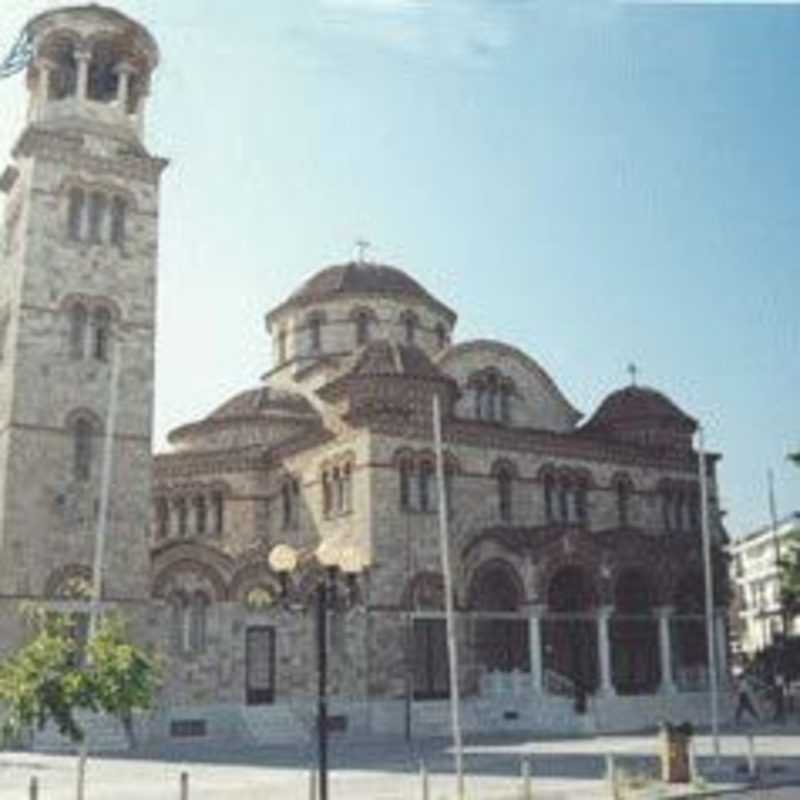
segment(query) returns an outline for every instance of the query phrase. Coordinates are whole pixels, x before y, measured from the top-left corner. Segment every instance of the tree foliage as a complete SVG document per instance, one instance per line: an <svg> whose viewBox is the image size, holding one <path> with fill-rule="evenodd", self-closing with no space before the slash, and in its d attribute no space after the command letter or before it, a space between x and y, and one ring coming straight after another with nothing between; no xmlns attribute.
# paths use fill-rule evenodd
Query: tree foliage
<svg viewBox="0 0 800 800"><path fill-rule="evenodd" d="M0 665L0 704L5 712L2 733L4 738L16 738L33 727L41 729L51 720L62 734L75 743L83 740L84 732L76 718L79 711L103 712L118 717L130 735L133 711L150 708L157 690L159 670L154 657L128 641L123 621L115 615L104 616L100 621L95 634L84 647L76 633L78 627L76 615L51 613L38 608L28 612L37 632L31 641Z"/></svg>

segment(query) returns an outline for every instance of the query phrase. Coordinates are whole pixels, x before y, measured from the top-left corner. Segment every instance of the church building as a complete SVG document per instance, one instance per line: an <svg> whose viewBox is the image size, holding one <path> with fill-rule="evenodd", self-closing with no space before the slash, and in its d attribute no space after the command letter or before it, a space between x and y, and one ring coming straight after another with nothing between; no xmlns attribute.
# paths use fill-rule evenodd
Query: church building
<svg viewBox="0 0 800 800"><path fill-rule="evenodd" d="M330 709L340 734L441 734L448 726L445 597L439 546L440 495L448 522L464 728L469 731L568 732L635 729L664 718L705 720L708 708L698 453L692 445L697 422L660 391L633 383L609 394L585 420L532 355L499 340L458 340L456 312L403 269L362 258L322 268L264 316L272 363L253 365L254 383L169 433L169 449L152 454L153 379L160 177L168 162L146 150L143 116L160 53L145 28L113 9L88 4L45 12L29 22L28 117L0 183L5 196L5 246L0 277L0 657L17 647L26 634L16 608L23 599L80 608L75 586L91 581L97 523L107 520L102 604L127 616L134 636L161 652L166 668L158 708L145 728L150 738L233 737L255 742L302 737L311 729L317 683L315 597L321 580L336 590L327 617ZM726 675L725 587L715 453L704 460L718 577L715 644L721 679ZM436 397L442 411L443 485L437 480L432 409ZM274 570L277 545L295 547L298 567L289 575ZM103 498L106 452L111 453L107 510Z"/></svg>

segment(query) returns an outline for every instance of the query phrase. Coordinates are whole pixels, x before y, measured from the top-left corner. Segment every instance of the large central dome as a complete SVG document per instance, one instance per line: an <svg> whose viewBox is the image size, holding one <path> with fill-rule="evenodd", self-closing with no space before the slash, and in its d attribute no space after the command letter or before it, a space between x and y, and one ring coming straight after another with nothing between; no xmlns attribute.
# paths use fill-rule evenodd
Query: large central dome
<svg viewBox="0 0 800 800"><path fill-rule="evenodd" d="M415 280L402 270L392 266L369 262L350 262L329 266L317 272L303 284L282 303L267 315L267 321L287 307L300 307L341 296L364 295L414 299L424 301L433 305L443 312L454 322L457 316L454 312L434 297Z"/></svg>

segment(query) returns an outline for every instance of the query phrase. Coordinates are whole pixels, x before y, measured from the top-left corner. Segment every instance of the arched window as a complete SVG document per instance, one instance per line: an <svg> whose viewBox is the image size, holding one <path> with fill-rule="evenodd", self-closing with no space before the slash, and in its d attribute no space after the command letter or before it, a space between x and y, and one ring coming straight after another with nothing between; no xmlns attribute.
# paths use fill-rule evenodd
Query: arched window
<svg viewBox="0 0 800 800"><path fill-rule="evenodd" d="M356 341L357 345L364 345L370 340L370 319L369 314L365 311L359 311L356 316Z"/></svg>
<svg viewBox="0 0 800 800"><path fill-rule="evenodd" d="M214 530L216 534L221 534L224 530L224 494L220 491L214 491L211 496L214 519Z"/></svg>
<svg viewBox="0 0 800 800"><path fill-rule="evenodd" d="M500 419L503 423L508 424L511 422L511 390L509 386L504 383L500 388Z"/></svg>
<svg viewBox="0 0 800 800"><path fill-rule="evenodd" d="M54 44L52 50L46 54L53 65L49 75L49 84L47 88L48 99L55 100L60 100L74 95L77 87L77 62L75 56L75 44L71 41L64 39Z"/></svg>
<svg viewBox="0 0 800 800"><path fill-rule="evenodd" d="M411 462L407 459L402 459L399 464L399 486L400 508L404 510L410 509L411 505L411 479L412 467Z"/></svg>
<svg viewBox="0 0 800 800"><path fill-rule="evenodd" d="M188 534L188 507L186 499L182 497L178 497L174 502L177 518L178 535L185 538Z"/></svg>
<svg viewBox="0 0 800 800"><path fill-rule="evenodd" d="M202 535L206 533L207 529L207 507L205 495L200 494L194 497L195 523L195 527L197 535Z"/></svg>
<svg viewBox="0 0 800 800"><path fill-rule="evenodd" d="M417 322L416 316L411 312L406 312L403 317L403 321L405 341L406 345L412 345L415 343Z"/></svg>
<svg viewBox="0 0 800 800"><path fill-rule="evenodd" d="M549 474L546 474L543 480L545 515L547 521L551 523L554 519L555 513L555 482L553 476Z"/></svg>
<svg viewBox="0 0 800 800"><path fill-rule="evenodd" d="M189 651L196 653L201 653L206 650L207 636L207 614L210 603L206 594L202 592L197 591L192 598L190 618L189 637Z"/></svg>
<svg viewBox="0 0 800 800"><path fill-rule="evenodd" d="M630 519L630 493L631 495L630 484L624 479L620 479L616 485L616 500L618 525L621 527L628 527Z"/></svg>
<svg viewBox="0 0 800 800"><path fill-rule="evenodd" d="M497 418L497 397L498 389L497 378L492 372L487 379L486 391L484 397L484 411L483 418L493 421Z"/></svg>
<svg viewBox="0 0 800 800"><path fill-rule="evenodd" d="M435 329L437 340L438 348L441 349L445 348L447 344L447 332L445 326L441 323L437 323Z"/></svg>
<svg viewBox="0 0 800 800"><path fill-rule="evenodd" d="M419 472L419 509L422 511L431 511L436 509L436 493L434 477L434 470L433 465L429 462L425 461L420 465Z"/></svg>
<svg viewBox="0 0 800 800"><path fill-rule="evenodd" d="M282 524L283 528L287 528L294 527L297 523L299 495L299 483L295 478L284 482L281 488Z"/></svg>
<svg viewBox="0 0 800 800"><path fill-rule="evenodd" d="M575 509L575 519L581 525L585 525L588 520L588 483L586 477L579 477L576 484L574 501Z"/></svg>
<svg viewBox="0 0 800 800"><path fill-rule="evenodd" d="M322 318L316 315L311 317L308 323L309 331L309 347L312 352L319 352L322 348Z"/></svg>
<svg viewBox="0 0 800 800"><path fill-rule="evenodd" d="M114 196L112 200L111 211L111 230L110 239L112 244L117 245L122 245L125 240L125 229L127 205L125 198L118 196Z"/></svg>
<svg viewBox="0 0 800 800"><path fill-rule="evenodd" d="M500 519L505 522L510 522L512 517L512 476L510 470L506 467L501 467L496 473L499 513Z"/></svg>
<svg viewBox="0 0 800 800"><path fill-rule="evenodd" d="M77 241L81 240L82 236L84 206L85 202L85 193L83 189L79 187L74 187L70 189L68 197L68 234L70 239Z"/></svg>
<svg viewBox="0 0 800 800"><path fill-rule="evenodd" d="M79 360L83 358L86 339L86 332L88 317L86 309L81 303L77 303L72 306L70 313L70 351L72 359Z"/></svg>
<svg viewBox="0 0 800 800"><path fill-rule="evenodd" d="M349 462L344 465L342 472L343 494L343 510L347 512L351 511L353 502L352 493L352 466Z"/></svg>
<svg viewBox="0 0 800 800"><path fill-rule="evenodd" d="M89 241L93 243L98 243L102 241L102 230L107 203L106 197L104 193L99 191L93 191L89 197Z"/></svg>
<svg viewBox="0 0 800 800"><path fill-rule="evenodd" d="M175 592L170 597L168 601L170 609L170 641L171 647L174 652L186 652L189 648L189 613L188 603L184 595L179 592Z"/></svg>
<svg viewBox="0 0 800 800"><path fill-rule="evenodd" d="M111 315L107 308L99 307L94 312L92 321L93 325L93 334L92 355L96 360L107 361L109 354L109 344L111 325Z"/></svg>
<svg viewBox="0 0 800 800"><path fill-rule="evenodd" d="M84 418L78 418L74 425L73 435L74 457L74 476L76 480L87 481L91 478L93 454L93 436L94 432L92 423Z"/></svg>
<svg viewBox="0 0 800 800"><path fill-rule="evenodd" d="M476 383L474 386L474 413L476 419L482 419L484 415L483 400L484 388L482 383Z"/></svg>
<svg viewBox="0 0 800 800"><path fill-rule="evenodd" d="M330 474L326 469L322 475L323 514L326 517L331 514L333 506L333 494Z"/></svg>
<svg viewBox="0 0 800 800"><path fill-rule="evenodd" d="M90 100L107 103L112 101L117 97L119 84L119 75L116 69L119 58L110 42L96 42L92 50L88 76L87 95Z"/></svg>
<svg viewBox="0 0 800 800"><path fill-rule="evenodd" d="M340 469L336 466L333 470L333 482L335 494L335 510L337 514L341 513L344 508L344 487Z"/></svg>
<svg viewBox="0 0 800 800"><path fill-rule="evenodd" d="M163 539L168 538L170 531L169 529L170 525L169 504L166 498L161 497L156 500L156 526L157 524L156 534L158 539Z"/></svg>
<svg viewBox="0 0 800 800"><path fill-rule="evenodd" d="M558 511L559 520L564 523L570 522L570 496L572 489L571 481L565 476L559 480Z"/></svg>

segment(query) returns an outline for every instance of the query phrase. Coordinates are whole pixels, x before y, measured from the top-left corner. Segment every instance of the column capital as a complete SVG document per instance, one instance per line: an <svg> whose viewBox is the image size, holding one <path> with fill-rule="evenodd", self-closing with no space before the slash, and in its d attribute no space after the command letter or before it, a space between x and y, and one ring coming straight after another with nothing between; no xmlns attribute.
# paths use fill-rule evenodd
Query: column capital
<svg viewBox="0 0 800 800"><path fill-rule="evenodd" d="M674 615L675 611L675 607L672 605L663 605L654 607L653 610L658 617L670 617Z"/></svg>
<svg viewBox="0 0 800 800"><path fill-rule="evenodd" d="M92 54L90 49L81 47L74 50L74 57L77 62L88 62L91 60Z"/></svg>
<svg viewBox="0 0 800 800"><path fill-rule="evenodd" d="M616 608L612 605L604 605L597 607L596 611L598 618L606 620L612 616Z"/></svg>
<svg viewBox="0 0 800 800"><path fill-rule="evenodd" d="M115 74L122 75L129 75L137 73L138 69L134 65L127 61L122 61L115 66L113 70Z"/></svg>
<svg viewBox="0 0 800 800"><path fill-rule="evenodd" d="M527 612L527 617L533 617L540 618L546 613L547 609L547 605L543 603L531 603L526 606Z"/></svg>

